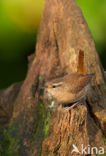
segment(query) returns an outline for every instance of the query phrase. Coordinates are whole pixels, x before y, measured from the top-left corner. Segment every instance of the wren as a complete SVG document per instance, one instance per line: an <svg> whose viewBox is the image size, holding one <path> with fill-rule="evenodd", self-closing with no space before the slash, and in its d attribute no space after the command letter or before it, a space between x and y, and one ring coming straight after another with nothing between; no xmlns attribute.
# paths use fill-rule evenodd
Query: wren
<svg viewBox="0 0 106 156"><path fill-rule="evenodd" d="M88 72L86 68L85 69L84 56L84 52L83 50L79 50L78 62L77 71L76 73L71 73L61 77L56 78L52 80L46 82L45 85L45 91L49 96L50 97L56 101L56 103L65 108L66 108L66 112L67 111L82 103L83 99L84 101L89 90L91 82L91 80L94 74L88 74ZM54 101L52 101L50 108L54 107Z"/></svg>
<svg viewBox="0 0 106 156"><path fill-rule="evenodd" d="M86 96L90 87L90 84L93 74L84 74L76 73L73 73L66 75L62 77L56 78L45 83L45 93L46 91L48 95L54 98L57 103L63 105L61 106L66 106L67 104L71 104L69 108L70 109L81 103L81 99L82 101ZM52 105L53 107L53 104Z"/></svg>

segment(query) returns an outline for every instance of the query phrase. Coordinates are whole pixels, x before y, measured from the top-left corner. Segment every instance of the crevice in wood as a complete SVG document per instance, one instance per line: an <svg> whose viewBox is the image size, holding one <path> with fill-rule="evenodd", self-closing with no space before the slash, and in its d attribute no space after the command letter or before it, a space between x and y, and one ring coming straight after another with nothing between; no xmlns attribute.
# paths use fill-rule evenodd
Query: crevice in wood
<svg viewBox="0 0 106 156"><path fill-rule="evenodd" d="M57 69L57 73L60 74L62 73L58 73L59 68L60 70L61 63L59 53L59 48L58 41L56 36L55 27L55 21L53 21L53 29L54 37L56 48L56 50L57 54L56 54L58 59L58 63L56 69Z"/></svg>
<svg viewBox="0 0 106 156"><path fill-rule="evenodd" d="M104 131L102 129L98 120L94 114L92 110L92 107L90 105L88 100L86 100L88 111L91 117L96 125L102 132L103 136L105 136Z"/></svg>
<svg viewBox="0 0 106 156"><path fill-rule="evenodd" d="M54 149L53 153L56 154L57 154L61 146L61 137L60 135L60 139L59 143Z"/></svg>
<svg viewBox="0 0 106 156"><path fill-rule="evenodd" d="M6 111L3 106L0 106L0 109L6 116L9 112Z"/></svg>

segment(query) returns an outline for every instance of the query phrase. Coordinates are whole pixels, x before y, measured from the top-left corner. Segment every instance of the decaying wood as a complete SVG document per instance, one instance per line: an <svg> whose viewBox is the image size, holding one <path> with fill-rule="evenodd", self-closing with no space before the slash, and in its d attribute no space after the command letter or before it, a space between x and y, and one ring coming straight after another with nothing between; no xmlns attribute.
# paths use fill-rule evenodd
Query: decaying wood
<svg viewBox="0 0 106 156"><path fill-rule="evenodd" d="M75 153L71 154L72 148L72 144L76 144L80 149L81 144L94 146L98 147L102 146L105 148L104 138L106 134L106 81L102 66L95 48L95 45L90 32L81 12L80 8L76 4L75 0L45 0L45 6L42 19L39 30L38 35L36 49L36 54L33 61L30 65L26 79L22 85L17 97L14 103L14 107L12 117L8 128L15 134L11 137L18 138L20 146L19 150L19 154L23 156L39 156L40 154L43 156L56 156L58 155L63 156L78 155ZM76 108L65 114L56 110L48 117L47 103L44 97L42 92L39 87L43 84L49 79L54 78L62 73L68 73L77 72L78 64L78 57L80 51L84 51L84 62L87 73L94 73L95 75L92 82L92 86L84 106L79 106ZM12 129L14 126L14 130Z"/></svg>
<svg viewBox="0 0 106 156"><path fill-rule="evenodd" d="M8 127L7 126L8 124L13 112L13 108L14 102L17 96L19 91L22 84L23 83L17 83L10 86L10 87L5 90L0 91L0 128Z"/></svg>

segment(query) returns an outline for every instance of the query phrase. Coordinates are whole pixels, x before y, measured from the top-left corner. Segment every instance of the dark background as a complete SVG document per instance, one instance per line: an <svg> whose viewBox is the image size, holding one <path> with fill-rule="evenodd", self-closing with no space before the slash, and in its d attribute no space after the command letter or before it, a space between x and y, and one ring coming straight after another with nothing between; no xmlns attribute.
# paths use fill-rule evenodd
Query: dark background
<svg viewBox="0 0 106 156"><path fill-rule="evenodd" d="M44 1L42 0L0 0L0 89L6 88L7 87L13 83L16 82L24 80L25 77L27 72L27 56L34 52L35 50L36 35L38 30L39 24L41 19L42 9L44 5ZM78 4L81 8L85 17L86 20L91 31L96 44L96 47L101 59L104 69L106 69L106 52L105 54L106 48L106 0L77 0Z"/></svg>

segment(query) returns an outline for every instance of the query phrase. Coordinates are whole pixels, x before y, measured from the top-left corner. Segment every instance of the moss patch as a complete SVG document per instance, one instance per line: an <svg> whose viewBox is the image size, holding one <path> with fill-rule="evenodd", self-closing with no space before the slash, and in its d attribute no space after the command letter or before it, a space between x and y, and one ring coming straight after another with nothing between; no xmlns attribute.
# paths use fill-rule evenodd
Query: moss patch
<svg viewBox="0 0 106 156"><path fill-rule="evenodd" d="M51 113L49 111L45 119L44 126L44 138L46 138L48 134L49 130L49 124Z"/></svg>
<svg viewBox="0 0 106 156"><path fill-rule="evenodd" d="M35 128L35 131L33 137L32 145L33 147L37 146L40 147L38 151L38 156L41 155L42 144L43 140L47 137L49 129L49 124L50 116L50 112L46 112L44 105L41 100L40 102L39 100L39 106L38 104L39 108L37 116L38 120L37 119L37 124Z"/></svg>
<svg viewBox="0 0 106 156"><path fill-rule="evenodd" d="M20 147L20 130L22 126L23 116L21 116L21 117L18 121L18 123L14 123L13 125L10 125L12 126L8 129L9 128L1 130L0 133L0 156L19 156L18 152Z"/></svg>
<svg viewBox="0 0 106 156"><path fill-rule="evenodd" d="M20 156L18 155L19 143L18 145L18 140L17 140L11 136L11 134L10 130L6 129L4 130L3 131L0 137L0 156Z"/></svg>
<svg viewBox="0 0 106 156"><path fill-rule="evenodd" d="M106 138L104 138L104 143L106 146Z"/></svg>

